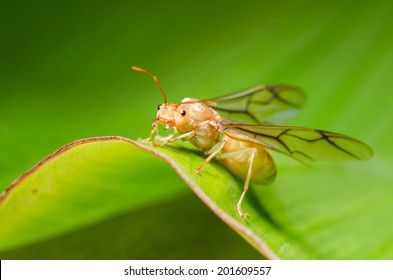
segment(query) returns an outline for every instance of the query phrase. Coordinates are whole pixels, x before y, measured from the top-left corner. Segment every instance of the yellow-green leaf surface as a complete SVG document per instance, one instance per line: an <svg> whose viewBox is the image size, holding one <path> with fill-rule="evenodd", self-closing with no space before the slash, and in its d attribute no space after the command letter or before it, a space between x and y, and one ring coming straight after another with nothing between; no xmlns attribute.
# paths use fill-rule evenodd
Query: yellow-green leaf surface
<svg viewBox="0 0 393 280"><path fill-rule="evenodd" d="M393 84L391 80L393 69L393 3L387 0L369 2L349 1L188 1L180 3L173 1L129 1L125 3L102 1L1 1L0 8L0 191L4 191L15 179L60 147L75 140L102 135L121 135L130 139L147 137L158 106L164 99L149 76L129 70L132 64L146 68L158 76L170 102L178 102L185 97L208 99L264 84L287 84L299 87L306 93L306 102L299 115L286 125L308 127L340 133L362 140L373 148L374 155L370 160L320 163L309 168L275 153L278 169L277 181L267 186L252 186L245 203L251 219L245 222L237 216L233 209L244 182L235 180L216 161L199 177L192 172L204 156L190 145L163 148L155 151L177 162L188 179L212 200L233 222L230 226L241 225L249 232L238 231L253 247L217 218L190 190L167 163L128 142L115 140L73 146L58 157L42 165L37 173L32 173L8 194L1 208L14 191L16 201L7 205L7 214L1 217L17 231L32 225L36 230L24 230L12 236L0 235L1 258L176 258L258 258L263 250L268 257L293 258L356 259L391 259L393 231L390 219L393 212L393 147L391 143L393 122ZM39 183L24 192L22 186L35 176ZM49 183L56 179L62 187L54 191ZM209 181L220 175L226 177L225 182ZM50 167L68 156L67 163ZM0 222L0 231L12 232ZM16 211L13 203L26 206ZM40 203L35 210L29 206L34 203Z"/></svg>
<svg viewBox="0 0 393 280"><path fill-rule="evenodd" d="M265 256L272 258L302 259L307 258L371 258L392 256L393 247L383 241L389 237L393 227L385 227L387 233L379 232L384 211L391 209L387 196L391 191L389 187L381 187L371 195L361 188L357 190L345 186L349 180L355 184L372 177L364 166L352 167L362 173L363 177L354 176L354 170L339 168L331 166L324 166L324 170L305 170L296 166L287 168L285 177L272 187L261 187L250 194L244 205L251 218L245 221L236 211L236 203L242 191L242 182L236 181L226 169L217 163L208 164L202 175L196 174L195 168L203 159L198 151L177 145L158 149L148 147L123 137L103 137L79 140L64 147L42 161L14 182L3 195L0 201L1 240L0 251L8 249L36 241L95 222L111 214L118 213L127 209L136 209L142 205L174 192L167 187L177 180L175 175L157 172L158 160L149 157L148 151L166 160L197 195L217 215ZM366 247L353 246L357 244L367 244L368 236L378 234L384 237L373 242ZM342 174L341 180L335 183L330 174ZM333 240L325 239L327 234L333 233L337 237ZM384 252L374 252L379 247L384 247ZM147 177L145 169L150 169L151 175ZM318 181L318 190L315 192L315 181ZM160 185L155 188L147 188L153 185ZM374 224L374 228L369 228L369 224ZM359 211L359 206L365 210ZM353 235L354 228L357 234Z"/></svg>

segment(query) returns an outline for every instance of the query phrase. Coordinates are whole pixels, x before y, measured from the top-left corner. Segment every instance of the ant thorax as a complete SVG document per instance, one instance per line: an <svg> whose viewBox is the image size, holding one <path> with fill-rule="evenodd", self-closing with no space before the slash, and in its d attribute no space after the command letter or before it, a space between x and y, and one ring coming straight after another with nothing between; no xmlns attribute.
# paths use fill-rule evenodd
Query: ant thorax
<svg viewBox="0 0 393 280"><path fill-rule="evenodd" d="M205 103L193 98L185 98L178 106L177 110L186 114L184 116L185 121L180 123L175 126L178 132L181 134L194 131L193 135L188 139L183 139L190 141L194 145L199 148L205 151L208 150L215 144L219 141L221 130L220 121L221 117L216 111L206 105Z"/></svg>

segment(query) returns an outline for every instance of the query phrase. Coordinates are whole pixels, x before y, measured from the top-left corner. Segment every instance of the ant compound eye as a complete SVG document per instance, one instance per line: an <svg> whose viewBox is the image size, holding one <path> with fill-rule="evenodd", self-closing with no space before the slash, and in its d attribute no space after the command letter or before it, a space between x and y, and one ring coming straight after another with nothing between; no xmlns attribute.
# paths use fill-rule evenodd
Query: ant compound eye
<svg viewBox="0 0 393 280"><path fill-rule="evenodd" d="M182 110L181 115L184 116L186 115L186 111L184 110Z"/></svg>
<svg viewBox="0 0 393 280"><path fill-rule="evenodd" d="M161 106L162 105L158 105L157 110L160 110Z"/></svg>

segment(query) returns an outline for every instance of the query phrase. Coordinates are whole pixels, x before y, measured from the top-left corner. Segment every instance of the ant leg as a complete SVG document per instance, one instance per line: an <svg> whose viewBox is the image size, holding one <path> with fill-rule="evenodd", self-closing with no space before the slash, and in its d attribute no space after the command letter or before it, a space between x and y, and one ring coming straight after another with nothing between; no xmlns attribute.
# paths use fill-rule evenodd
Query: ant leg
<svg viewBox="0 0 393 280"><path fill-rule="evenodd" d="M195 135L195 131L194 130L177 136L175 137L169 138L165 140L160 143L153 143L153 146L156 147L160 147L169 143L171 143L181 139L185 139L193 137Z"/></svg>
<svg viewBox="0 0 393 280"><path fill-rule="evenodd" d="M250 155L248 159L249 163L247 175L244 186L242 194L237 204L237 208L238 212L244 219L248 219L250 217L247 213L242 210L242 203L247 192L249 188L249 185L252 173L252 168L255 156L257 152L255 148L245 148L247 149L243 149L231 152L225 153L220 155L219 158L227 158L236 156L242 153L250 153Z"/></svg>
<svg viewBox="0 0 393 280"><path fill-rule="evenodd" d="M226 136L224 136L221 140L212 147L206 154L210 154L209 155L201 165L195 170L196 172L196 173L200 174L201 171L204 166L205 165L209 162L221 151L224 146L226 142Z"/></svg>
<svg viewBox="0 0 393 280"><path fill-rule="evenodd" d="M153 126L153 127L148 138L138 138L138 140L136 141L143 143L150 143L153 136L158 130L157 126Z"/></svg>
<svg viewBox="0 0 393 280"><path fill-rule="evenodd" d="M170 135L166 136L161 136L157 134L155 137L155 140L161 142L168 140L172 138L174 138L174 136L179 134L175 126L173 129L173 131Z"/></svg>
<svg viewBox="0 0 393 280"><path fill-rule="evenodd" d="M162 142L166 141L175 137L175 135L176 135L178 134L174 132L172 133L171 134L167 136L163 136L157 135L154 137L154 140L158 142Z"/></svg>

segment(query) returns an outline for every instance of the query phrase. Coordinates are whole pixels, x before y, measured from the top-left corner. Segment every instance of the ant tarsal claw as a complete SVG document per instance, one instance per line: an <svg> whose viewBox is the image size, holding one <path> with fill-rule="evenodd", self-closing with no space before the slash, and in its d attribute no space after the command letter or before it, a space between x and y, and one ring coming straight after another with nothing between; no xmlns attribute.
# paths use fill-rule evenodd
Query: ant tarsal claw
<svg viewBox="0 0 393 280"><path fill-rule="evenodd" d="M240 209L241 210L238 210L239 213L244 219L248 219L249 217L248 213L245 212Z"/></svg>
<svg viewBox="0 0 393 280"><path fill-rule="evenodd" d="M238 204L237 207L238 212L240 216L241 216L245 219L248 219L249 217L248 213L244 212L242 209L240 204Z"/></svg>
<svg viewBox="0 0 393 280"><path fill-rule="evenodd" d="M151 142L152 146L156 148L159 148L163 145L161 143Z"/></svg>

